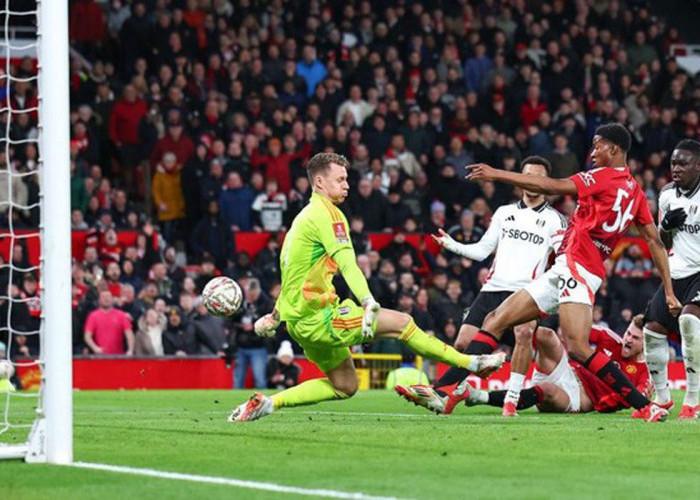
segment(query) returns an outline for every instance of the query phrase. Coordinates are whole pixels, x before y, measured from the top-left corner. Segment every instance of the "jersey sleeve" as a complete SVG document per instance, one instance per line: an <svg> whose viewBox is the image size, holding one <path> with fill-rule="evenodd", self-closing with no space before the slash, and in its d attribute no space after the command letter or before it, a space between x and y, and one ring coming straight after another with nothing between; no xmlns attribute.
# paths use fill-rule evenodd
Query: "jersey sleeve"
<svg viewBox="0 0 700 500"><path fill-rule="evenodd" d="M331 257L340 250L346 248L353 249L349 234L349 229L347 221L341 211L333 207L328 207L328 210L322 209L318 211L319 215L312 220L312 224L316 232L316 238L319 239L327 254Z"/></svg>
<svg viewBox="0 0 700 500"><path fill-rule="evenodd" d="M635 222L639 225L643 226L645 225L652 224L654 220L650 210L648 201L643 191L641 189L637 190L638 206L635 218Z"/></svg>
<svg viewBox="0 0 700 500"><path fill-rule="evenodd" d="M608 188L611 177L615 174L614 170L610 168L598 168L590 171L580 172L568 178L573 181L576 186L579 198L583 198L591 196L601 192Z"/></svg>
<svg viewBox="0 0 700 500"><path fill-rule="evenodd" d="M475 261L482 261L488 257L496 248L500 238L503 214L503 209L499 207L494 214L488 229L477 243L471 244L460 244L454 249L454 253Z"/></svg>

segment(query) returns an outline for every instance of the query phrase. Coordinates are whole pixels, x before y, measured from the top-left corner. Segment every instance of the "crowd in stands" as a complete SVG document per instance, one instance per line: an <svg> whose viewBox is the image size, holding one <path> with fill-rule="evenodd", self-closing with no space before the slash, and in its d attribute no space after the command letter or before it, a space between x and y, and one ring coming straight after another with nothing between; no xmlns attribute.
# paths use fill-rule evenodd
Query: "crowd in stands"
<svg viewBox="0 0 700 500"><path fill-rule="evenodd" d="M442 226L461 242L478 242L497 206L517 200L521 193L498 184L465 182L465 165L478 161L514 171L523 157L536 153L550 159L556 178L590 168L587 155L594 129L603 122L622 122L634 137L628 164L655 208L658 192L668 181L668 156L678 139L700 137L700 82L667 56L669 45L680 41L677 29L652 16L647 1L406 0L286 1L226 0L72 0L70 41L80 56L71 57L71 191L73 228L90 232L92 242L72 267L75 353L182 355L232 352L253 366L279 346L252 334L252 321L270 310L279 291L279 252L281 236L311 195L303 164L315 152L332 151L349 157L351 194L341 207L348 216L359 263L379 303L411 313L421 327L449 341L454 339L464 312L485 279L490 261L474 262L407 244L405 234L434 232ZM651 261L633 244L609 265L610 274L596 301L595 320L620 330L635 313L642 312L657 283ZM38 198L36 175L7 177L6 172L28 174L36 169L37 151L33 144L16 144L0 160L0 219L16 228L37 226L38 210L6 209L11 184L13 202L30 207ZM241 282L247 299L240 315L227 321L208 315L197 295L209 278L221 272ZM274 233L265 249L255 256L236 251L233 234L252 231ZM16 81L2 98L18 111L37 105L35 85ZM36 112L13 114L9 136L17 141L37 136ZM33 330L39 316L28 301L13 305L14 328ZM14 273L12 296L34 298L38 282L33 274ZM11 345L15 355L34 355L39 343L20 335ZM369 244L367 232L393 233L392 244L378 251ZM134 246L118 247L116 231L133 230L141 233ZM551 202L568 217L576 207L573 198L552 198ZM11 67L16 77L33 74L32 61ZM0 299L0 318L6 322L7 301ZM12 253L15 263L26 259L21 248Z"/></svg>

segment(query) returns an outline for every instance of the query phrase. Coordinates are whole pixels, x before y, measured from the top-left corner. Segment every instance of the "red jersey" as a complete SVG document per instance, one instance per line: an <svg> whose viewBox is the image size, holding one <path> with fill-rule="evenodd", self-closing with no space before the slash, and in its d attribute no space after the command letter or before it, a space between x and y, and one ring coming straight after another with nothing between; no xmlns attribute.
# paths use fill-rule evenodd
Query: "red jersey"
<svg viewBox="0 0 700 500"><path fill-rule="evenodd" d="M590 171L579 173L569 178L575 183L578 193L578 205L568 225L559 254L566 254L570 269L575 267L570 263L578 263L590 272L605 280L605 272L603 261L609 257L621 237L625 234L632 222L642 225L653 223L653 219L644 193L627 168L598 168Z"/></svg>
<svg viewBox="0 0 700 500"><path fill-rule="evenodd" d="M649 372L645 362L630 361L623 359L621 354L622 340L615 332L604 327L593 326L590 333L590 342L596 344L596 351L604 353L614 361L625 375L639 391L643 393L649 379ZM582 365L574 361L570 361L571 366L575 370L584 389L593 403L595 412L613 412L629 408L629 404L616 392L608 386L594 374Z"/></svg>

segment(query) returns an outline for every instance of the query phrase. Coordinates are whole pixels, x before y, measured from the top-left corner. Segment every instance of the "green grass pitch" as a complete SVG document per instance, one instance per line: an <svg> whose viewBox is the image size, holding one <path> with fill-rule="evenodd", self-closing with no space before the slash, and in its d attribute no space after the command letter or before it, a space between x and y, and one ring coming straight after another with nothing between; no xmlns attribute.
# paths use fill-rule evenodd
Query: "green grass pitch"
<svg viewBox="0 0 700 500"><path fill-rule="evenodd" d="M578 498L698 498L700 494L700 422L675 421L675 417L663 424L650 424L630 419L628 414L547 415L528 410L517 419L503 420L497 408L460 408L450 417L432 415L386 391L362 392L350 400L284 410L256 422L233 424L225 422L229 409L250 393L239 391L124 391L75 393L75 460L81 461L248 480L284 485L407 498L511 498L515 499ZM19 461L4 461L0 465L0 498L25 499L223 498L273 498L297 496L224 485L215 485L57 466L27 465ZM675 393L678 402L683 394Z"/></svg>

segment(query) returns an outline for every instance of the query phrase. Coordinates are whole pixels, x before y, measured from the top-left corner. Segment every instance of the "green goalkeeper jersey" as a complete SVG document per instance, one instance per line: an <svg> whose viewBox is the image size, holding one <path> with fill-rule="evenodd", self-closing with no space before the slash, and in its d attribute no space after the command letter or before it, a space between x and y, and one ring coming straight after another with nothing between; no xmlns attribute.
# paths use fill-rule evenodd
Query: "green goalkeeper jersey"
<svg viewBox="0 0 700 500"><path fill-rule="evenodd" d="M282 321L297 320L311 315L324 308L338 304L338 297L332 282L333 277L340 267L348 285L358 299L362 300L370 295L366 280L357 267L346 217L331 201L319 194L313 193L309 203L295 218L285 238L281 253L281 292L276 305Z"/></svg>

